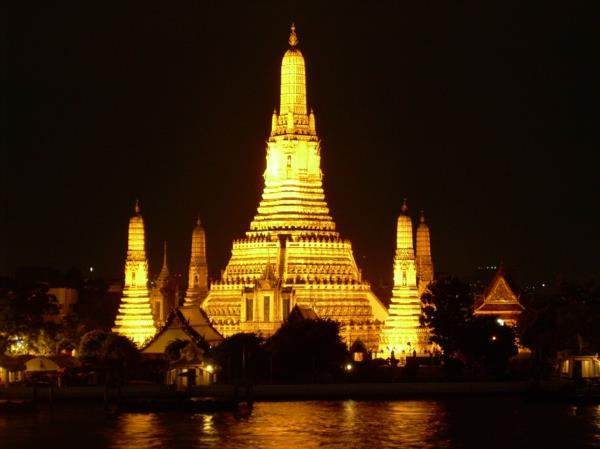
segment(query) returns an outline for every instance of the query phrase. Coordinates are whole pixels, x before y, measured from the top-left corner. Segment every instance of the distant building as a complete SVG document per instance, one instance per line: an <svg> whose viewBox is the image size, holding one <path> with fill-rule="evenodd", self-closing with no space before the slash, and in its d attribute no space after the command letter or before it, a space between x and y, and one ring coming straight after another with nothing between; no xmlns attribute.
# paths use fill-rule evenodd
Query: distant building
<svg viewBox="0 0 600 449"><path fill-rule="evenodd" d="M53 287L48 290L48 294L52 295L56 298L58 310L58 318L62 320L73 313L73 306L78 302L79 293L77 289L68 287Z"/></svg>
<svg viewBox="0 0 600 449"><path fill-rule="evenodd" d="M558 360L560 376L564 378L581 379L600 379L600 358L597 353L572 353L565 351L558 354Z"/></svg>
<svg viewBox="0 0 600 449"><path fill-rule="evenodd" d="M178 339L186 341L190 341L198 345L203 340L211 346L219 343L224 339L219 333L209 322L205 315L200 308L188 309L190 308L181 308L177 309L173 309L169 314L164 325L146 345L141 351L146 354L164 354L166 348L168 344ZM186 317L182 311L188 312Z"/></svg>
<svg viewBox="0 0 600 449"><path fill-rule="evenodd" d="M25 377L26 366L24 362L21 358L7 356L0 354L0 388L9 386L10 384L24 381Z"/></svg>
<svg viewBox="0 0 600 449"><path fill-rule="evenodd" d="M475 296L474 316L494 316L501 320L504 324L515 326L519 316L525 309L521 304L518 297L510 287L504 275L504 269L500 267L483 293Z"/></svg>

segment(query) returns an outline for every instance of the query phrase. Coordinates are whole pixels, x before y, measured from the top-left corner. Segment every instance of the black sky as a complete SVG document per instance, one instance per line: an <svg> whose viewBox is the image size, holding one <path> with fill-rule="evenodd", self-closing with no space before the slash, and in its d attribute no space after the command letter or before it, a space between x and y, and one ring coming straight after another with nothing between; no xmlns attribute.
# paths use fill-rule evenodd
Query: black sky
<svg viewBox="0 0 600 449"><path fill-rule="evenodd" d="M278 102L279 64L286 48L290 20L295 20L307 66L309 103L315 110L322 151L326 196L341 235L352 240L358 262L372 283L391 280L396 218L405 195L414 218L423 207L431 227L434 261L439 271L467 275L477 266L503 262L528 283L559 275L599 273L597 133L598 103L592 98L599 31L588 3L486 2L378 2L313 4L257 1L250 5L197 1L183 2L51 2L12 8L6 15L3 64L2 251L0 272L11 275L17 266L93 267L104 276L119 276L123 268L128 220L135 197L141 199L152 269L160 268L162 240L169 240L171 269L185 272L196 212L201 214L207 231L210 272L216 277L228 260L232 239L241 237L248 227L260 197L271 113Z"/></svg>

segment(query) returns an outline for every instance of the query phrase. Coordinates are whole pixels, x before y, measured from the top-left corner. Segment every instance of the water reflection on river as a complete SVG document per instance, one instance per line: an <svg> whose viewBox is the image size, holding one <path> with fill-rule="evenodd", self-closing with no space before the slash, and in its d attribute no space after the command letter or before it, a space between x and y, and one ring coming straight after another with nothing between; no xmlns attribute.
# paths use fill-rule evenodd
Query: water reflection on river
<svg viewBox="0 0 600 449"><path fill-rule="evenodd" d="M143 449L166 448L296 448L307 449L319 447L360 448L469 448L502 449L513 448L568 449L600 447L600 406L576 407L564 404L539 404L516 398L459 398L449 400L376 402L334 401L257 403L251 413L235 414L231 413L201 414L170 413L105 415L101 408L63 405L56 407L53 414L45 409L34 415L0 415L0 447L13 448Z"/></svg>

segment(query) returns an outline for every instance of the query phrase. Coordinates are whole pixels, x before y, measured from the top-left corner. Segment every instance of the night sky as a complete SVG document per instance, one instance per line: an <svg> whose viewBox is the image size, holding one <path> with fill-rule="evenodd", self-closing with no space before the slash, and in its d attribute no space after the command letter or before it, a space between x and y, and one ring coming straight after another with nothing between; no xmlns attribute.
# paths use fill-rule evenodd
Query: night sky
<svg viewBox="0 0 600 449"><path fill-rule="evenodd" d="M10 10L4 18L3 85L1 274L12 275L17 266L95 267L95 272L105 277L121 277L126 253L127 222L139 197L146 225L148 254L155 274L160 267L163 239L169 241L171 271L186 272L195 214L201 214L207 232L209 269L217 277L229 258L232 239L244 236L259 203L272 110L278 106L279 71L291 20L295 21L307 68L309 107L314 108L322 147L325 194L341 235L351 240L357 261L372 284L390 283L395 245L395 221L405 196L416 225L419 209L424 208L430 226L436 271L468 275L478 266L504 263L524 283L548 281L560 274L567 276L599 273L599 238L597 138L598 104L591 96L598 79L593 69L598 57L598 28L588 2L498 2L494 7L484 2L377 2L313 4L257 1L251 6L197 0L185 2L47 2Z"/></svg>

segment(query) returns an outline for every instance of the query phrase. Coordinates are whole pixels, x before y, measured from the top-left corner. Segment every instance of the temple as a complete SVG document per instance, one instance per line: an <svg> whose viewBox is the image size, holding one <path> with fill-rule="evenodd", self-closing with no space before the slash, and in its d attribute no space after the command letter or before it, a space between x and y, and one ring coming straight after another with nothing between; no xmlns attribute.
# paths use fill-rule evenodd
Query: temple
<svg viewBox="0 0 600 449"><path fill-rule="evenodd" d="M240 332L251 332L267 337L273 334L293 312L306 317L331 319L340 323L341 335L349 348L358 345L366 351L385 358L395 354L401 361L404 356L424 353L431 349L427 330L420 325L421 307L420 297L434 279L429 228L422 212L415 236L405 199L397 223L397 245L394 260L394 283L389 311L380 301L363 278L355 260L350 241L343 239L337 230L325 199L321 166L321 142L317 134L315 116L307 104L305 60L299 49L296 31L292 24L288 49L282 58L279 109L273 112L270 133L267 143L263 193L256 213L244 237L233 242L230 260L218 280L212 281L209 289L205 231L199 217L192 233L188 283L181 308L176 278L171 276L167 263L167 249L165 241L162 270L148 287L148 264L145 251L144 226L138 202L129 226L129 243L125 272L125 287L114 330L129 337L150 352L163 348L173 336L195 338L201 336L211 343Z"/></svg>
<svg viewBox="0 0 600 449"><path fill-rule="evenodd" d="M145 250L145 237L144 222L141 214L139 202L135 201L135 213L129 222L128 237L128 248L125 266L125 283L121 302L113 331L128 337L140 346L155 334L155 327L151 307L148 288L148 263Z"/></svg>
<svg viewBox="0 0 600 449"><path fill-rule="evenodd" d="M256 332L267 337L276 331L295 305L312 309L317 316L336 320L341 323L342 336L348 344L360 339L370 350L377 351L381 327L389 314L363 278L354 258L351 243L341 237L329 212L322 185L323 174L321 170L321 144L316 131L315 113L307 108L305 61L299 49L296 31L292 25L289 41L289 48L282 59L279 112L274 111L266 151L266 165L263 194L256 214L245 237L234 242L229 262L218 281L212 283L208 295L202 304L211 322L222 335L227 336L240 332Z"/></svg>

